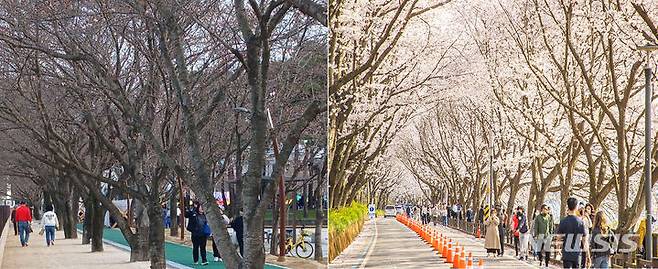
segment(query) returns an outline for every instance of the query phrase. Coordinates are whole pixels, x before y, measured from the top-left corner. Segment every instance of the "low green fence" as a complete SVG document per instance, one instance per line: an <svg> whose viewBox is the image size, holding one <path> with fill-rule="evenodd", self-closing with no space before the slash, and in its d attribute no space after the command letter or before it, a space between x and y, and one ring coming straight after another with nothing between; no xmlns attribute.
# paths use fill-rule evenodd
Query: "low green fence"
<svg viewBox="0 0 658 269"><path fill-rule="evenodd" d="M329 261L331 261L341 253L354 239L361 231L362 227L367 215L367 208L365 205L357 203L353 203L348 207L329 210L328 216L329 248Z"/></svg>

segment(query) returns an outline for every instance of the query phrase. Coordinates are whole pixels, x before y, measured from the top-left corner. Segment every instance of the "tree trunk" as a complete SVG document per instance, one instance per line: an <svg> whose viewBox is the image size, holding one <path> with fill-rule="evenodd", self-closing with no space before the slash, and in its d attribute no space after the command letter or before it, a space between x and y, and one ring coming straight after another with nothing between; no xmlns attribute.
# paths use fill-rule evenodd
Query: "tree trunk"
<svg viewBox="0 0 658 269"><path fill-rule="evenodd" d="M41 213L43 202L43 201L39 199L40 200L33 201L33 218L37 220L40 220L41 218Z"/></svg>
<svg viewBox="0 0 658 269"><path fill-rule="evenodd" d="M133 199L132 205L133 211L135 215L135 219L137 227L137 239L135 245L131 245L131 255L130 260L131 262L140 261L149 261L149 219L143 202L137 199ZM133 218L129 215L129 219Z"/></svg>
<svg viewBox="0 0 658 269"><path fill-rule="evenodd" d="M91 206L91 216L87 215L85 219L91 219L91 252L101 252L104 250L103 245L103 241L104 215L105 210L101 206L97 200L92 198L90 202Z"/></svg>
<svg viewBox="0 0 658 269"><path fill-rule="evenodd" d="M148 226L149 240L149 255L151 263L151 269L166 269L166 262L164 248L165 243L164 240L164 235L163 214L162 209L159 204L155 202L151 202L148 207L149 227Z"/></svg>
<svg viewBox="0 0 658 269"><path fill-rule="evenodd" d="M173 238L174 237L178 236L178 222L179 222L177 214L177 192L176 187L172 188L172 194L169 201L170 219L171 226L170 227L170 234Z"/></svg>
<svg viewBox="0 0 658 269"><path fill-rule="evenodd" d="M66 238L76 239L78 238L77 233L77 229L76 225L77 225L79 221L78 217L79 205L80 194L76 193L75 187L71 187L70 197L67 197L68 206L67 204L66 207L69 211L68 218L69 216L69 221L70 237Z"/></svg>
<svg viewBox="0 0 658 269"><path fill-rule="evenodd" d="M91 199L86 199L84 205L85 203L85 210L86 214L84 220L83 219L82 240L82 244L90 244L92 235L93 234L92 221L92 213L93 215L92 203Z"/></svg>

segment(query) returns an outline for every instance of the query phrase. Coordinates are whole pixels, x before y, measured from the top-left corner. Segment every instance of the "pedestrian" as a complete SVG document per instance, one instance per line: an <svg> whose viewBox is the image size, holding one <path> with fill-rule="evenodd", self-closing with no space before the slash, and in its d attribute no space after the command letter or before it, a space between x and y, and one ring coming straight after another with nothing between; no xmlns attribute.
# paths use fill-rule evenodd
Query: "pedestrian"
<svg viewBox="0 0 658 269"><path fill-rule="evenodd" d="M553 229L552 219L549 213L548 205L544 204L541 207L541 212L536 216L534 220L533 231L534 237L536 244L535 252L538 254L538 258L540 262L540 268L542 265L542 260L546 261L545 262L545 267L543 268L548 268L548 264L550 259L550 251Z"/></svg>
<svg viewBox="0 0 658 269"><path fill-rule="evenodd" d="M425 225L426 223L426 210L425 206L421 206L420 211L420 219L422 224Z"/></svg>
<svg viewBox="0 0 658 269"><path fill-rule="evenodd" d="M201 257L202 265L207 265L206 246L207 241L208 237L211 233L208 226L206 216L203 208L198 201L193 201L193 207L188 210L185 214L185 217L190 219L188 220L187 230L191 232L192 236L191 236L193 248L193 260L195 265L197 265L199 260L199 254Z"/></svg>
<svg viewBox="0 0 658 269"><path fill-rule="evenodd" d="M498 232L498 227L500 220L496 214L496 209L493 209L489 217L484 222L486 227L485 242L485 247L487 251L487 257L489 257L489 254L492 253L495 255L500 253L500 238Z"/></svg>
<svg viewBox="0 0 658 269"><path fill-rule="evenodd" d="M19 236L22 247L28 247L29 235L32 231L31 224L32 220L32 216L30 208L26 205L25 201L21 201L19 206L16 210L16 220L18 223L18 228Z"/></svg>
<svg viewBox="0 0 658 269"><path fill-rule="evenodd" d="M49 204L46 208L47 213L46 211L43 215L42 222L42 228L45 232L46 238L46 242L48 247L54 245L55 235L55 231L59 229L59 224L58 219L56 214L53 210L53 206Z"/></svg>
<svg viewBox="0 0 658 269"><path fill-rule="evenodd" d="M171 226L171 218L170 211L167 205L163 203L162 207L164 220L164 225L165 229L169 229Z"/></svg>
<svg viewBox="0 0 658 269"><path fill-rule="evenodd" d="M241 210L238 215L230 222L230 226L233 228L236 233L236 239L237 239L241 255L244 255L244 249L243 236L244 238L243 231L243 213Z"/></svg>
<svg viewBox="0 0 658 269"><path fill-rule="evenodd" d="M592 264L592 268L600 268L605 269L609 268L610 258L613 249L612 247L612 243L614 239L614 236L610 234L606 218L602 211L598 211L595 215L591 236Z"/></svg>
<svg viewBox="0 0 658 269"><path fill-rule="evenodd" d="M467 210L466 215L467 222L473 222L473 212L472 208L469 207Z"/></svg>
<svg viewBox="0 0 658 269"><path fill-rule="evenodd" d="M498 206L495 210L499 212L498 215L500 222L498 226L499 231L500 243L500 248L501 250L499 256L503 257L504 253L504 246L506 235L506 224L508 221L508 217L503 208L502 207L499 211Z"/></svg>
<svg viewBox="0 0 658 269"><path fill-rule="evenodd" d="M18 234L18 228L16 218L16 207L13 207L11 213L11 219L13 226L14 231L16 237Z"/></svg>
<svg viewBox="0 0 658 269"><path fill-rule="evenodd" d="M477 214L478 214L477 219L478 224L483 224L484 216L484 209L482 205L481 205L479 210ZM501 220L502 222L502 219Z"/></svg>
<svg viewBox="0 0 658 269"><path fill-rule="evenodd" d="M211 236L212 245L214 260L216 262L222 261L221 256L217 247L214 236L214 232ZM228 217L224 214L222 212L222 217L226 225L229 225L230 221ZM223 206L220 205L220 207L223 211Z"/></svg>
<svg viewBox="0 0 658 269"><path fill-rule="evenodd" d="M518 210L518 208L515 208L512 214L511 220L510 221L510 225L514 244L515 252L515 256L519 258L519 238L520 234L518 229L519 227L519 217L517 216Z"/></svg>
<svg viewBox="0 0 658 269"><path fill-rule="evenodd" d="M452 207L448 204L446 202L446 207L445 205L446 211L446 215L447 217L445 223L447 224L445 224L447 227L450 218L453 218L453 214Z"/></svg>
<svg viewBox="0 0 658 269"><path fill-rule="evenodd" d="M586 229L588 230L588 234L592 233L593 224L594 218L593 220L592 216L594 209L593 210L593 205L589 203L588 203L586 204L585 204L583 209L581 209L580 214L581 219L582 219ZM587 268L584 259L581 259L581 268Z"/></svg>
<svg viewBox="0 0 658 269"><path fill-rule="evenodd" d="M583 249L588 249L588 232L582 220L576 216L577 204L576 198L571 197L567 199L568 213L567 211L567 216L560 221L557 233L564 237L562 249L562 261L564 268L579 268L581 258L585 258L586 262L590 260L589 252L585 252L583 257L581 257Z"/></svg>
<svg viewBox="0 0 658 269"><path fill-rule="evenodd" d="M525 215L525 211L523 207L519 206L517 211L518 223L518 228L520 245L519 250L519 260L528 260L528 246L530 237L528 225L527 216Z"/></svg>

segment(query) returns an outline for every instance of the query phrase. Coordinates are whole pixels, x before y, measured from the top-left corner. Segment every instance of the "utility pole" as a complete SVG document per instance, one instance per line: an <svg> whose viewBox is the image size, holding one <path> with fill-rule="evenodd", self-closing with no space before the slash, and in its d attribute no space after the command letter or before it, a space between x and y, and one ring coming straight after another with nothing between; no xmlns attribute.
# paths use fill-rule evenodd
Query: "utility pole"
<svg viewBox="0 0 658 269"><path fill-rule="evenodd" d="M646 214L645 253L645 259L652 262L653 254L653 242L651 205L652 200L651 156L652 145L651 141L652 135L651 116L652 104L651 106L652 94L652 89L651 85L652 71L650 64L650 55L652 51L658 49L658 45L647 45L638 47L639 50L646 52L645 79L645 146L645 157L644 170L645 184L644 188L646 205Z"/></svg>

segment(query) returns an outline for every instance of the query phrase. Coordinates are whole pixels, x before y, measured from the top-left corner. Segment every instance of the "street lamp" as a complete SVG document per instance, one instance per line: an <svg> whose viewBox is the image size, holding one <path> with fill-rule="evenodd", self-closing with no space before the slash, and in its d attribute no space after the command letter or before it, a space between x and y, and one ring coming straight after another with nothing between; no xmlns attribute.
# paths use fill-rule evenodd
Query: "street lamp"
<svg viewBox="0 0 658 269"><path fill-rule="evenodd" d="M658 45L647 44L647 45L638 47L638 50L646 52L646 63L644 71L645 73L645 106L646 110L645 115L645 163L644 167L645 185L644 189L646 198L646 221L645 246L645 259L651 261L653 254L652 236L651 195L652 184L651 171L651 113L652 105L651 107L652 91L651 84L652 70L649 63L651 52L658 49Z"/></svg>

